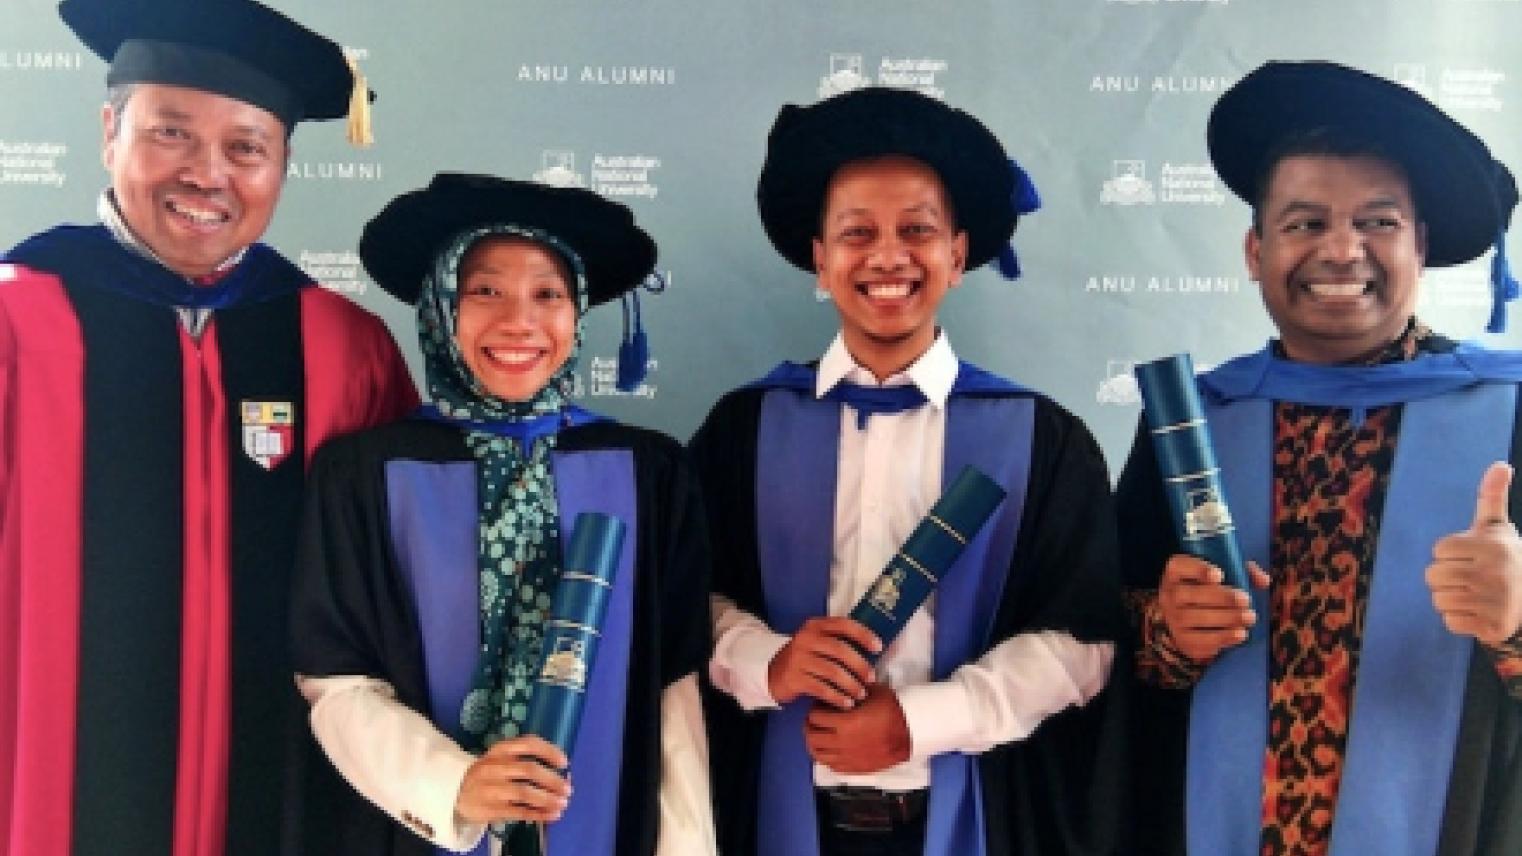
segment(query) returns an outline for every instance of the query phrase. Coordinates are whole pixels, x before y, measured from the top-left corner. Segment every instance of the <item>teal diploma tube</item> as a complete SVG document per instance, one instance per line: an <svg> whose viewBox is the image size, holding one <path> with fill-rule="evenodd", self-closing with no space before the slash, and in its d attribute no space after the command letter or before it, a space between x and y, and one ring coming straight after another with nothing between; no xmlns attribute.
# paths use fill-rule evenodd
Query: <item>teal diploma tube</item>
<svg viewBox="0 0 1522 856"><path fill-rule="evenodd" d="M1183 552L1209 562L1220 568L1228 585L1248 591L1246 564L1237 539L1189 353L1182 353L1134 367L1143 402L1145 418L1172 513L1175 529Z"/></svg>
<svg viewBox="0 0 1522 856"><path fill-rule="evenodd" d="M866 627L881 639L884 652L915 612L934 590L941 576L957 559L1004 499L1006 492L1000 485L974 467L968 466L961 471L889 562L886 568L848 615ZM879 656L863 652L871 663Z"/></svg>
<svg viewBox="0 0 1522 856"><path fill-rule="evenodd" d="M576 518L564 556L563 568L545 628L543 655L537 672L524 727L527 733L538 735L570 755L581 720L586 690L595 659L600 633L610 600L626 529L624 521L604 513L582 512Z"/></svg>

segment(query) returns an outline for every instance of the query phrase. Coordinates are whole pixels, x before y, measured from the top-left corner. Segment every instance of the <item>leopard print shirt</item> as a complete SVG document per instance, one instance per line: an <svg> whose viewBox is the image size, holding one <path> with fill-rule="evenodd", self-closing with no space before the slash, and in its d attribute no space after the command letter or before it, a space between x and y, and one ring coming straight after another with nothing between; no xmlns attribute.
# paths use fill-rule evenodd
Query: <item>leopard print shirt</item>
<svg viewBox="0 0 1522 856"><path fill-rule="evenodd" d="M1322 856L1327 852L1342 770L1371 573L1400 423L1401 407L1389 406L1355 414L1347 409L1278 402L1274 407L1273 496L1270 609L1269 731L1264 762L1261 856ZM1176 688L1193 686L1206 668L1181 653L1168 633L1155 590L1132 592L1131 606L1143 640L1136 659L1139 677L1154 685ZM1522 699L1522 635L1498 646L1486 646L1511 694ZM1432 335L1428 327L1414 322L1405 334L1371 362L1391 362L1413 358Z"/></svg>

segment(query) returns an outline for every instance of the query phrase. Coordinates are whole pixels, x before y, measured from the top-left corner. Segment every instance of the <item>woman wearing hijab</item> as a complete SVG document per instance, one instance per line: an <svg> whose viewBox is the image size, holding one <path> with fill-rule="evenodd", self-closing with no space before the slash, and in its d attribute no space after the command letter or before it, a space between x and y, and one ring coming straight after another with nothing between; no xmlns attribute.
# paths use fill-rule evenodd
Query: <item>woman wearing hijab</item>
<svg viewBox="0 0 1522 856"><path fill-rule="evenodd" d="M416 307L430 403L409 420L333 442L314 461L294 593L292 637L298 684L312 706L313 732L349 788L341 788L334 811L338 854L631 854L712 852L705 745L695 674L707 657L707 545L691 474L679 445L661 433L620 425L573 405L571 395L585 309L639 288L653 272L656 248L626 208L589 192L447 172L393 201L366 227L359 254L377 284ZM570 523L584 510L612 514L628 525L596 657L586 683L584 718L571 757L523 728Z"/></svg>

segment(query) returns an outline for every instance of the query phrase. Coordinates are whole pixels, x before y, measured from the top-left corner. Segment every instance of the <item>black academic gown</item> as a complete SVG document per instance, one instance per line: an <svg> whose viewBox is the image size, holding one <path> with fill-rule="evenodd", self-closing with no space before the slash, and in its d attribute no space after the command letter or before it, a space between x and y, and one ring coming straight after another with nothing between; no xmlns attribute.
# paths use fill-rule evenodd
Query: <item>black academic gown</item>
<svg viewBox="0 0 1522 856"><path fill-rule="evenodd" d="M1469 665L1463 712L1437 856L1514 856L1522 852L1522 702L1508 695L1488 654L1477 647ZM1135 854L1185 854L1184 799L1188 725L1192 691L1153 688L1137 681L1131 739L1135 780L1146 785L1136 789L1136 837ZM1115 491L1122 564L1128 589L1156 589L1167 558L1179 551L1150 438L1140 429ZM1514 421L1510 458L1513 468L1522 468L1522 416ZM1522 519L1522 494L1513 489L1510 502L1512 520Z"/></svg>
<svg viewBox="0 0 1522 856"><path fill-rule="evenodd" d="M386 507L385 463L392 460L473 461L460 431L445 424L413 420L358 434L325 446L314 462L300 542L292 614L293 656L298 672L312 676L365 674L391 683L400 701L428 716L428 686L418 619L405 578L396 565ZM654 852L657 836L662 691L704 666L709 648L707 568L708 549L695 486L681 446L657 432L603 422L563 430L556 450L632 449L636 484L636 586L617 828L618 856L647 856ZM429 856L433 846L374 807L335 775L324 800L333 820L329 853L371 856Z"/></svg>
<svg viewBox="0 0 1522 856"><path fill-rule="evenodd" d="M1007 586L995 618L992 645L1021 633L1061 629L1083 642L1120 640L1123 626L1115 562L1111 496L1102 454L1081 421L1040 396L1035 409L1030 483L1010 574L1019 583ZM1125 811L1126 784L1123 744L1125 687L1115 683L1127 670L1115 670L1109 687L1083 708L1071 708L1048 719L1028 739L998 747L979 756L989 854L1051 855L1116 853ZM704 493L714 545L713 589L755 615L765 617L757 544L755 481L758 426L764 390L748 388L729 393L717 404L689 444ZM756 853L757 769L766 712L745 713L731 698L708 684L704 688L719 847L728 856Z"/></svg>

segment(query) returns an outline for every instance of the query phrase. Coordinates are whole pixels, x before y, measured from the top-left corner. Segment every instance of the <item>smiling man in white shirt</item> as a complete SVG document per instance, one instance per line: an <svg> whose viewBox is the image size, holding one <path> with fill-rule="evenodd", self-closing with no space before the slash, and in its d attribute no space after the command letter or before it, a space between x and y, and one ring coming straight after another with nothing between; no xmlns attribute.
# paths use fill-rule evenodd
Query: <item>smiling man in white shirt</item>
<svg viewBox="0 0 1522 856"><path fill-rule="evenodd" d="M817 364L787 364L719 401L691 442L715 536L715 637L710 708L719 836L725 853L794 854L1098 853L1112 848L1120 804L1116 704L1094 698L1106 685L1121 624L1108 480L1100 451L1080 421L1041 395L959 361L936 318L940 302L968 271L998 257L1007 276L1018 270L1007 244L1019 215L1036 209L1035 190L986 127L966 113L912 92L868 87L806 107L784 106L772 130L758 191L762 220L775 247L793 264L816 275L840 316L841 330ZM1010 494L889 647L846 616L963 465L977 466Z"/></svg>

